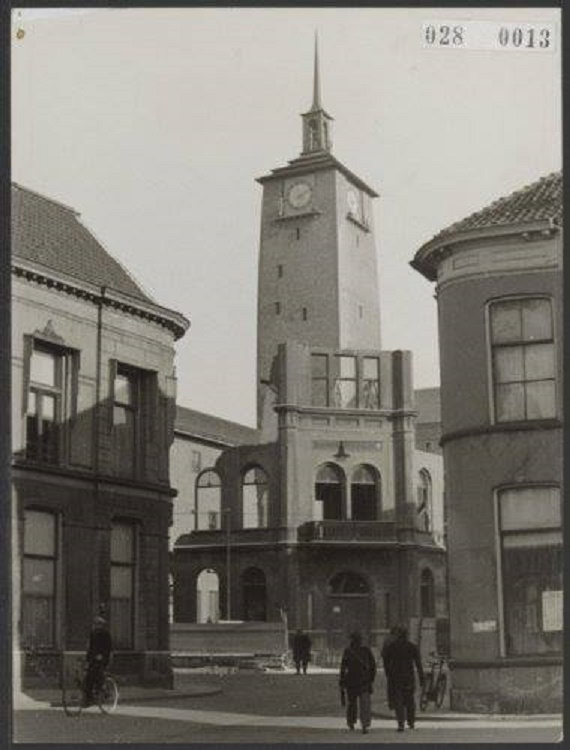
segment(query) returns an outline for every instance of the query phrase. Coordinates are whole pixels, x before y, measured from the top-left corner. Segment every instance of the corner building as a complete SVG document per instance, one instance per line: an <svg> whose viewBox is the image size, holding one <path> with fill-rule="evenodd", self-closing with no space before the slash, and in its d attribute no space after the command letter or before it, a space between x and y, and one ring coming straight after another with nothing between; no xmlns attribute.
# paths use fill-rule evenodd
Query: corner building
<svg viewBox="0 0 570 750"><path fill-rule="evenodd" d="M545 712L562 710L562 531L561 527L562 447L562 175L555 172L447 228L418 250L411 265L437 286L441 369L442 442L446 477L452 673L452 707L458 711Z"/></svg>
<svg viewBox="0 0 570 750"><path fill-rule="evenodd" d="M416 451L411 353L381 351L379 300L372 206L376 192L332 155L332 119L321 104L318 57L316 49L312 108L302 116L302 155L257 180L263 186L258 305L258 440L226 450L196 483L196 505L210 508L210 529L197 527L177 539L174 549L174 620L187 622L226 619L275 621L286 617L290 630L300 627L309 630L317 662L335 663L351 629L360 628L377 648L393 623L405 621L426 652L437 646L444 650L447 617L441 457L435 452ZM210 587L212 607L204 611L205 585Z"/></svg>
<svg viewBox="0 0 570 750"><path fill-rule="evenodd" d="M12 187L12 275L13 599L14 677L25 684L58 684L62 670L85 651L94 614L106 616L114 643L113 671L123 680L169 685L171 679L168 620L168 536L174 495L169 476L169 450L173 439L175 408L174 342L185 333L189 322L181 315L156 304L82 224L79 214L71 208L19 186Z"/></svg>

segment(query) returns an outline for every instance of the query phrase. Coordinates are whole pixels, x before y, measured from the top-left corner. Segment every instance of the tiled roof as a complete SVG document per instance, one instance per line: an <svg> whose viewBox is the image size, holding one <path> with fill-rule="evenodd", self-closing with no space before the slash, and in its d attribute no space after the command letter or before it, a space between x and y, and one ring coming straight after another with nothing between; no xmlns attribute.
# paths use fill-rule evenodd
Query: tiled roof
<svg viewBox="0 0 570 750"><path fill-rule="evenodd" d="M558 224L562 224L563 212L562 207L562 172L555 172L543 177L537 181L493 202L488 206L449 226L438 233L433 239L437 239L463 231L509 225L527 223L551 219Z"/></svg>
<svg viewBox="0 0 570 750"><path fill-rule="evenodd" d="M176 406L175 431L186 433L195 437L226 445L250 444L257 442L257 429L185 407Z"/></svg>
<svg viewBox="0 0 570 750"><path fill-rule="evenodd" d="M155 303L139 286L124 267L108 253L80 221L79 214L71 208L15 184L12 187L12 252L14 259L27 260L53 270L99 286L103 286L148 302Z"/></svg>

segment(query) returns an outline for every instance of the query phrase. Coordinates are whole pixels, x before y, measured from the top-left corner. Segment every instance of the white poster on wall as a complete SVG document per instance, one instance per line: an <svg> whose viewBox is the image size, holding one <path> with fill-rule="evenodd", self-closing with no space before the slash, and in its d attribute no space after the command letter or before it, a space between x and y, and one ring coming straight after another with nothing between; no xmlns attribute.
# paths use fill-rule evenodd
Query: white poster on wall
<svg viewBox="0 0 570 750"><path fill-rule="evenodd" d="M551 590L542 592L542 623L543 631L547 632L556 631L561 631L563 618L562 612L563 594L562 590Z"/></svg>

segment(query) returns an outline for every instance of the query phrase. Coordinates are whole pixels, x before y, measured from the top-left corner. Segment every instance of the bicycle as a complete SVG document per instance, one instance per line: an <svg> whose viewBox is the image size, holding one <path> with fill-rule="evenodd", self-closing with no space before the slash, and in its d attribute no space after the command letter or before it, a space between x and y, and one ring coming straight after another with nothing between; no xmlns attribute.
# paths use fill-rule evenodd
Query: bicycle
<svg viewBox="0 0 570 750"><path fill-rule="evenodd" d="M87 672L86 660L80 660L76 664L69 678L64 680L62 691L62 702L64 710L67 716L79 716L83 708L88 706L85 699L85 683ZM108 673L104 672L100 685L94 687L94 704L98 705L101 713L107 714L111 713L117 708L119 697L119 691L116 682Z"/></svg>
<svg viewBox="0 0 570 750"><path fill-rule="evenodd" d="M443 704L447 688L447 660L445 656L438 656L433 652L429 671L425 678L420 697L420 706L421 710L425 710L429 702L434 702L439 709Z"/></svg>

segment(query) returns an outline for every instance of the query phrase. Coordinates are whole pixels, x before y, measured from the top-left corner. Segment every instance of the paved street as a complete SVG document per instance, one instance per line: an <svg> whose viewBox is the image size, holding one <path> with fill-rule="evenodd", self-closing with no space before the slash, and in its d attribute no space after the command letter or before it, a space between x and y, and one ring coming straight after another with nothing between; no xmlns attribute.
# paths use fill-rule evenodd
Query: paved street
<svg viewBox="0 0 570 750"><path fill-rule="evenodd" d="M42 703L37 710L16 711L14 718L14 740L19 743L44 741L70 743L159 742L163 743L214 742L303 742L307 743L356 742L418 742L422 743L469 742L556 742L560 737L560 726L555 717L473 717L445 712L420 714L417 731L398 734L395 730L395 721L386 710L381 689L374 694L374 719L370 735L347 731L338 699L336 674L316 674L301 678L291 674L240 673L226 676L202 675L179 675L176 687L181 691L195 683L221 687L221 693L195 697L166 698L155 693L146 700L123 701L113 716L103 716L93 707L77 718L67 718L60 707Z"/></svg>

